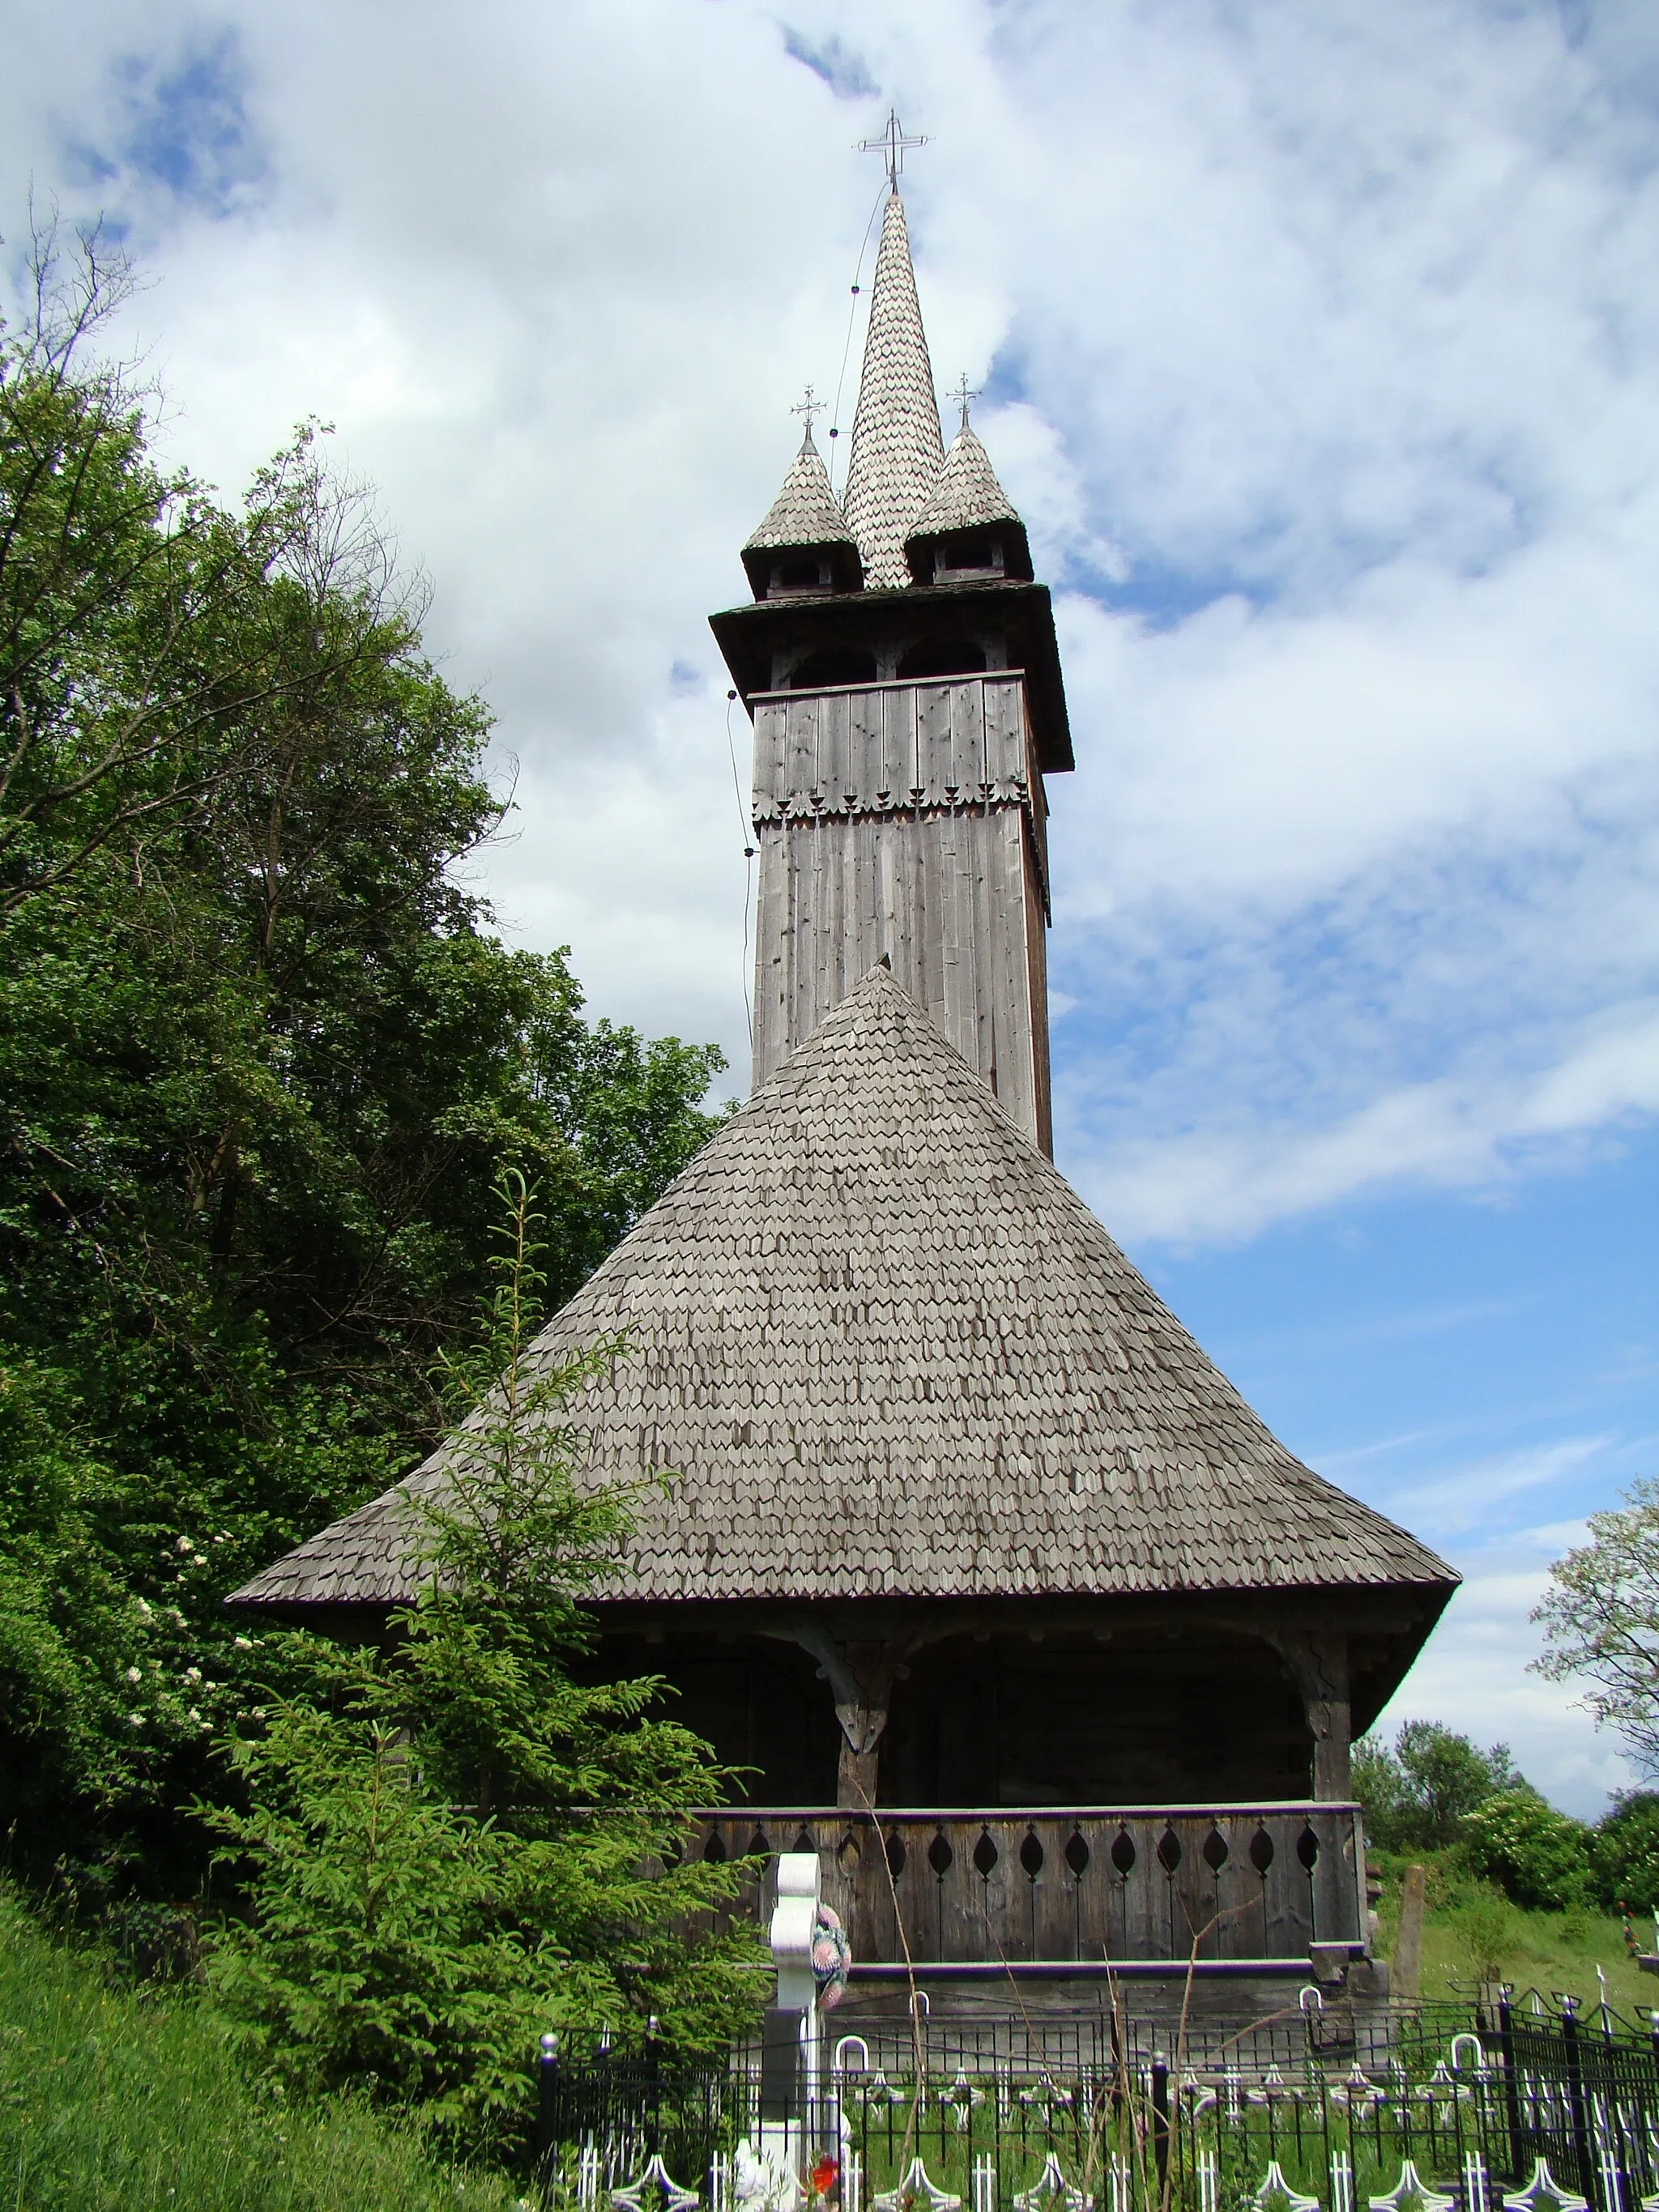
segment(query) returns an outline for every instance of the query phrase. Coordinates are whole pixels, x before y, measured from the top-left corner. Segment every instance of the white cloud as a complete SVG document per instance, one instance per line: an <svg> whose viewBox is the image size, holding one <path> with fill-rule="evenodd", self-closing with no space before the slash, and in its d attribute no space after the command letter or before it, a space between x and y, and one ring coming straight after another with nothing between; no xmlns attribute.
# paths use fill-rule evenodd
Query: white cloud
<svg viewBox="0 0 1659 2212"><path fill-rule="evenodd" d="M1534 1446L1455 1470L1442 1470L1431 1479L1394 1491L1389 1498L1389 1512L1434 1539L1490 1524L1493 1508L1519 1495L1543 1488L1576 1474L1609 1448L1613 1440L1602 1435Z"/></svg>
<svg viewBox="0 0 1659 2212"><path fill-rule="evenodd" d="M1422 1656L1376 1723L1376 1734L1391 1739L1403 1721L1414 1718L1448 1722L1484 1746L1502 1741L1515 1748L1528 1778L1560 1807L1585 1820L1599 1817L1611 1795L1638 1779L1613 1736L1594 1728L1572 1687L1549 1682L1528 1669L1540 1646L1528 1616L1544 1591L1545 1571L1535 1553L1518 1543L1479 1558Z"/></svg>
<svg viewBox="0 0 1659 2212"><path fill-rule="evenodd" d="M1122 1237L1193 1242L1247 1237L1277 1219L1383 1187L1428 1183L1498 1186L1526 1166L1562 1165L1581 1156L1584 1141L1609 1136L1625 1119L1659 1111L1659 1002L1607 1010L1554 1065L1520 1075L1491 1069L1486 1054L1465 1050L1457 1073L1385 1092L1322 1127L1262 1118L1243 1128L1215 1124L1167 1138L1156 1133L1115 1137L1092 1152L1079 1135L1081 1084L1073 1078L1073 1145L1084 1156L1073 1172L1099 1211Z"/></svg>

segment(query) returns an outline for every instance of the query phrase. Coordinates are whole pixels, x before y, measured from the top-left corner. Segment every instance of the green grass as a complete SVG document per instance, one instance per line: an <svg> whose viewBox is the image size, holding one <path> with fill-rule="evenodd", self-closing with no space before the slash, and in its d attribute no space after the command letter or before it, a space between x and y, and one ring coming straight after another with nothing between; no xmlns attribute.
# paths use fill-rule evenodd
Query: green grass
<svg viewBox="0 0 1659 2212"><path fill-rule="evenodd" d="M110 1984L94 1958L46 1937L13 1894L0 1887L0 2212L509 2212L520 2193L496 2178L459 2172L429 2159L412 2136L353 2103L282 2108L257 2095L207 2008L190 1991L133 1990Z"/></svg>
<svg viewBox="0 0 1659 2212"><path fill-rule="evenodd" d="M1620 1920L1606 1913L1537 1911L1504 1905L1501 1909L1500 1975L1521 1990L1535 1989L1547 1996L1569 1992L1588 2008L1599 2002L1598 1964L1607 1975L1608 2000L1624 2016L1644 2020L1659 2003L1659 1979L1642 1973L1626 1954ZM1468 1994L1474 1975L1462 1923L1469 1887L1453 1865L1425 1856L1431 1874L1422 1949L1421 1995L1426 2000ZM1391 1956L1398 1920L1400 1858L1387 1861L1378 1944L1382 1955ZM1652 1919L1644 1917L1635 1923L1638 1941L1652 1946Z"/></svg>
<svg viewBox="0 0 1659 2212"><path fill-rule="evenodd" d="M1599 2002L1596 1966L1607 1974L1609 2002L1625 2016L1643 2015L1659 2003L1659 1979L1642 1974L1626 1956L1619 1918L1598 1914L1577 1915L1523 1911L1511 1906L1508 1911L1509 1935L1502 1951L1503 1978L1523 1990L1534 1988L1546 1995L1570 1992L1588 2007ZM1472 1970L1461 1948L1455 1915L1430 1911L1425 1921L1421 1993L1425 1998L1453 1995L1452 1982L1468 1987Z"/></svg>

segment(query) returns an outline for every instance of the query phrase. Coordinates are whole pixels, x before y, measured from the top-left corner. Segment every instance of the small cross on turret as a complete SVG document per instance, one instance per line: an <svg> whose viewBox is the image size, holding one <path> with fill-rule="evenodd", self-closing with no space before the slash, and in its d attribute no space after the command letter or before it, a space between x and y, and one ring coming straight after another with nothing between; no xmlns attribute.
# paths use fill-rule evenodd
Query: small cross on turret
<svg viewBox="0 0 1659 2212"><path fill-rule="evenodd" d="M804 447L811 443L813 417L819 412L827 411L826 404L815 398L813 387L810 382L805 386L803 400L791 408L791 413L803 418L805 426Z"/></svg>
<svg viewBox="0 0 1659 2212"><path fill-rule="evenodd" d="M980 390L970 388L966 371L962 374L957 385L945 396L957 402L960 411L959 430L965 431L969 426L970 403L981 395Z"/></svg>
<svg viewBox="0 0 1659 2212"><path fill-rule="evenodd" d="M888 123L882 137L859 142L858 151L882 151L885 157L890 191L896 195L898 190L898 179L902 172L904 151L926 145L929 141L926 136L906 136L894 110L890 110Z"/></svg>

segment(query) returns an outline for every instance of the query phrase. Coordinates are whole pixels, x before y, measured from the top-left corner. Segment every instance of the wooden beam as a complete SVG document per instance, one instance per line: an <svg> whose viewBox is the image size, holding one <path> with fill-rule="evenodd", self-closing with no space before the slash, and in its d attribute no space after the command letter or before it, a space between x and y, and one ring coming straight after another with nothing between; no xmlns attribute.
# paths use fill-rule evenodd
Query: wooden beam
<svg viewBox="0 0 1659 2212"><path fill-rule="evenodd" d="M1348 1636L1341 1630L1276 1628L1264 1632L1290 1667L1303 1698L1308 1723L1314 1739L1314 1797L1320 1802L1346 1802L1352 1796L1350 1672Z"/></svg>

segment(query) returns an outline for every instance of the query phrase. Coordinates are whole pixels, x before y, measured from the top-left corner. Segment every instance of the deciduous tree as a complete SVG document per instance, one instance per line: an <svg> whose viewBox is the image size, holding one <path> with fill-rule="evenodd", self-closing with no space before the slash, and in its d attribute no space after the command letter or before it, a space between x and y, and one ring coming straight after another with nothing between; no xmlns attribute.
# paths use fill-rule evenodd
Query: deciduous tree
<svg viewBox="0 0 1659 2212"><path fill-rule="evenodd" d="M1544 1628L1546 1648L1536 1669L1552 1680L1575 1680L1587 1686L1585 1702L1598 1723L1620 1735L1642 1774L1659 1778L1659 1483L1649 1478L1632 1486L1623 1508L1589 1516L1589 1542L1565 1553L1551 1568L1549 1588L1532 1618Z"/></svg>
<svg viewBox="0 0 1659 2212"><path fill-rule="evenodd" d="M13 1864L187 1892L200 1869L175 1808L211 1780L213 1732L249 1705L248 1659L218 1601L254 1567L393 1480L436 1440L445 1414L430 1380L438 1350L466 1327L485 1278L493 1184L504 1162L520 1163L544 1194L550 1297L571 1292L704 1140L718 1052L588 1020L566 957L504 946L466 870L504 811L485 772L488 711L444 683L421 649L421 587L403 582L370 498L330 471L325 436L303 429L233 509L157 461L151 399L95 350L125 276L93 237L53 276L52 241L43 247L33 326L0 341L0 1401L8 1492L0 1520L0 1787Z"/></svg>

